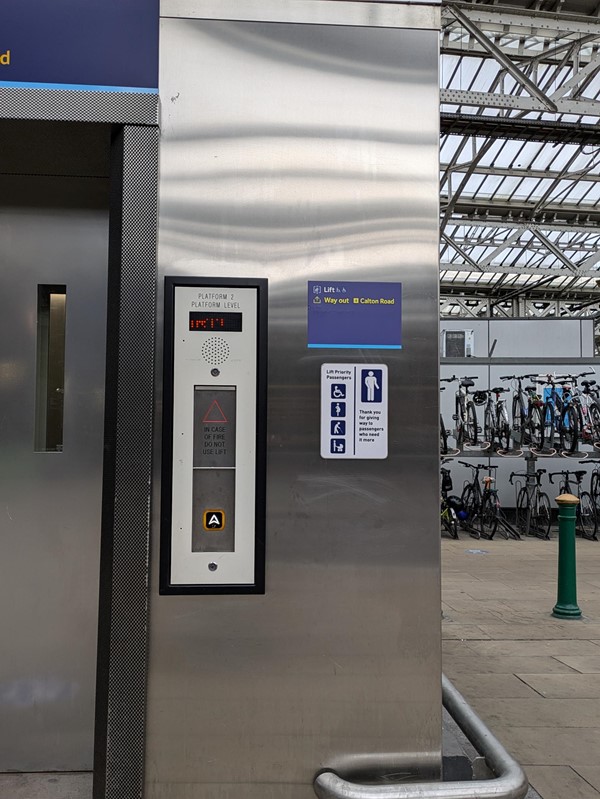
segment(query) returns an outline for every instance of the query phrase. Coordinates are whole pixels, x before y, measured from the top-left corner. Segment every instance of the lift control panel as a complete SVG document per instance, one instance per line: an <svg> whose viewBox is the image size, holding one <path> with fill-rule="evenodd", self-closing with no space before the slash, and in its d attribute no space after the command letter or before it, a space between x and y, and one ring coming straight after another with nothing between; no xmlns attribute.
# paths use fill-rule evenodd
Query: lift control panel
<svg viewBox="0 0 600 799"><path fill-rule="evenodd" d="M266 280L165 278L165 338L161 556L160 593L264 593L265 445L266 385Z"/></svg>

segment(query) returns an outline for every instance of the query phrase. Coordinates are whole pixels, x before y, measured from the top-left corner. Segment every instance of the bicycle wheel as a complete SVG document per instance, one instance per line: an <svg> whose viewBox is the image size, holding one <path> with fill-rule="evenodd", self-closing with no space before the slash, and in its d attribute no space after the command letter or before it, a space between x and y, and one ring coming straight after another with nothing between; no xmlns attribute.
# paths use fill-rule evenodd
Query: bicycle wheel
<svg viewBox="0 0 600 799"><path fill-rule="evenodd" d="M529 495L527 489L524 485L520 490L517 496L517 500L515 524L519 533L525 535L528 533L528 529L527 519L528 521Z"/></svg>
<svg viewBox="0 0 600 799"><path fill-rule="evenodd" d="M597 528L596 514L592 499L588 492L582 492L580 496L580 502L578 508L578 525L582 536L589 539L595 540Z"/></svg>
<svg viewBox="0 0 600 799"><path fill-rule="evenodd" d="M570 405L563 410L561 417L560 432L560 449L571 454L576 451L579 437L579 425L576 411L574 407Z"/></svg>
<svg viewBox="0 0 600 799"><path fill-rule="evenodd" d="M440 452L442 455L446 455L448 451L448 444L447 435L443 419L440 414Z"/></svg>
<svg viewBox="0 0 600 799"><path fill-rule="evenodd" d="M594 444L600 444L600 409L596 403L595 403L590 406L589 410L590 428Z"/></svg>
<svg viewBox="0 0 600 799"><path fill-rule="evenodd" d="M491 448L493 449L495 441L495 424L493 415L492 411L488 408L486 408L484 416L484 440L490 443Z"/></svg>
<svg viewBox="0 0 600 799"><path fill-rule="evenodd" d="M542 447L553 448L555 435L555 427L554 420L555 416L554 411L554 406L547 401L541 410L543 425Z"/></svg>
<svg viewBox="0 0 600 799"><path fill-rule="evenodd" d="M463 526L468 526L472 525L474 520L477 516L479 504L478 496L472 484L467 484L463 490L461 497L462 504L467 514L467 517L464 521Z"/></svg>
<svg viewBox="0 0 600 799"><path fill-rule="evenodd" d="M600 510L600 475L598 471L594 471L591 476L590 489L591 498L595 508L597 512L597 517Z"/></svg>
<svg viewBox="0 0 600 799"><path fill-rule="evenodd" d="M526 421L527 417L525 408L519 397L515 395L513 396L512 411L512 428L515 433L518 436L522 435L526 429Z"/></svg>
<svg viewBox="0 0 600 799"><path fill-rule="evenodd" d="M450 507L446 505L441 514L441 518L444 528L453 539L458 539L458 523L455 512Z"/></svg>
<svg viewBox="0 0 600 799"><path fill-rule="evenodd" d="M456 442L458 447L460 448L464 441L464 419L463 402L458 397L455 404L455 413L454 417L456 424Z"/></svg>
<svg viewBox="0 0 600 799"><path fill-rule="evenodd" d="M480 515L480 527L481 533L493 538L498 528L498 506L496 492L492 491L489 495L484 498Z"/></svg>
<svg viewBox="0 0 600 799"><path fill-rule="evenodd" d="M538 495L538 499L535 517L535 527L538 535L548 538L550 537L551 517L551 507L550 500L547 494L541 491Z"/></svg>
<svg viewBox="0 0 600 799"><path fill-rule="evenodd" d="M528 426L531 446L536 449L542 449L544 445L544 435L543 410L545 409L533 404L530 407L528 417Z"/></svg>
<svg viewBox="0 0 600 799"><path fill-rule="evenodd" d="M476 446L478 439L478 428L477 417L474 403L472 401L467 404L467 417L464 434L465 442Z"/></svg>
<svg viewBox="0 0 600 799"><path fill-rule="evenodd" d="M497 436L499 447L501 449L509 450L511 441L511 429L508 418L506 406L503 406L498 416L496 424Z"/></svg>

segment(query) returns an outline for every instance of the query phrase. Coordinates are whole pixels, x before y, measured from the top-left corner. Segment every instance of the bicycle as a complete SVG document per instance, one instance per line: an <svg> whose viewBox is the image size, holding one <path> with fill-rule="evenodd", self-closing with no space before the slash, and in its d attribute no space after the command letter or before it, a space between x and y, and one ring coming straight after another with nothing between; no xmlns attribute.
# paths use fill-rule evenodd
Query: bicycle
<svg viewBox="0 0 600 799"><path fill-rule="evenodd" d="M523 387L522 383L526 379L534 379L535 375L529 374L519 376L515 375L509 376L501 376L499 380L505 380L516 381L517 385L513 388L512 405L512 424L513 438L519 440L519 443L525 443L525 437L529 430L528 414L529 408L529 400L532 393L536 391L535 386L531 385Z"/></svg>
<svg viewBox="0 0 600 799"><path fill-rule="evenodd" d="M503 387L495 387L485 392L487 396L486 405L484 412L484 440L489 441L491 449L510 450L511 429L506 404L507 400L499 396L509 390ZM495 402L492 396L495 395Z"/></svg>
<svg viewBox="0 0 600 799"><path fill-rule="evenodd" d="M473 470L472 481L465 484L461 498L467 517L463 526L476 538L482 537L492 540L497 531L505 538L520 539L520 535L508 521L502 510L497 490L491 487L495 479L489 474L482 479L483 489L480 484L479 472L483 470L490 472L498 468L497 466L489 466L485 464L470 464L459 460L458 463ZM474 524L476 519L478 523L478 530Z"/></svg>
<svg viewBox="0 0 600 799"><path fill-rule="evenodd" d="M590 477L590 494L595 511L597 521L600 514L600 468L596 465L600 463L600 459L587 459L579 462L583 464L595 464Z"/></svg>
<svg viewBox="0 0 600 799"><path fill-rule="evenodd" d="M578 418L578 433L580 442L593 445L600 440L600 409L593 394L593 388L596 384L596 380L583 380L581 389L578 384L579 378L588 376L595 373L595 370L574 375L566 375L565 378L573 381L573 386L571 391L572 403Z"/></svg>
<svg viewBox="0 0 600 799"><path fill-rule="evenodd" d="M549 496L541 490L541 479L546 470L540 468L533 472L512 472L509 477L509 481L512 486L514 477L526 477L526 483L517 491L515 524L519 532L525 535L534 535L540 538L549 539L551 523L551 506Z"/></svg>
<svg viewBox="0 0 600 799"><path fill-rule="evenodd" d="M597 523L595 507L589 492L581 490L583 478L586 474L585 470L570 471L564 470L559 472L549 473L550 482L554 484L553 477L558 475L562 476L559 482L559 494L570 493L578 497L579 501L576 512L576 527L578 535L589 540L597 540ZM570 477L572 474L575 479L575 485L573 490Z"/></svg>
<svg viewBox="0 0 600 799"><path fill-rule="evenodd" d="M556 432L558 432L560 450L568 454L572 454L577 451L578 444L585 424L581 398L577 392L577 378L593 373L587 372L577 375L549 375L538 383L549 386L549 395L544 404L542 419L543 423L541 429L542 445L548 441L552 447Z"/></svg>
<svg viewBox="0 0 600 799"><path fill-rule="evenodd" d="M461 508L456 506L460 504L460 498L448 495L453 486L450 470L441 466L441 522L444 528L454 540L459 538L458 529L458 514ZM443 459L442 464L448 463L449 459Z"/></svg>
<svg viewBox="0 0 600 799"><path fill-rule="evenodd" d="M440 413L440 454L445 456L448 452L448 437L447 432L441 412ZM445 387L441 387L440 390L441 391L445 390Z"/></svg>
<svg viewBox="0 0 600 799"><path fill-rule="evenodd" d="M452 416L456 423L456 440L459 447L466 445L476 446L478 441L478 422L474 403L469 389L474 385L475 377L454 377L445 379L445 382L452 382L459 381L459 386L456 392L455 399L455 414Z"/></svg>
<svg viewBox="0 0 600 799"><path fill-rule="evenodd" d="M484 530L475 528L474 523L478 519L481 528L482 515L481 513L483 502L483 493L479 479L479 472L484 469L488 469L487 465L483 464L478 464L474 465L463 461L458 461L459 464L464 466L473 470L472 479L472 483L466 482L461 493L461 500L467 516L463 523L463 527L468 530L473 537L480 538Z"/></svg>

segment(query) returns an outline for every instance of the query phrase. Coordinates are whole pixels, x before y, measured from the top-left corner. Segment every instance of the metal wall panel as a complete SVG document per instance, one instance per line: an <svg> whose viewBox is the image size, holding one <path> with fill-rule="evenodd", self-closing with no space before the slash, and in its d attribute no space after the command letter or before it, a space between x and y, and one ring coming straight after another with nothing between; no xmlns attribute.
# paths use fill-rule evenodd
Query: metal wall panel
<svg viewBox="0 0 600 799"><path fill-rule="evenodd" d="M159 275L268 277L270 308L266 595L262 596L158 596L158 510L154 511L146 777L147 799L311 797L314 773L330 765L345 774L364 772L401 778L413 771L436 778L440 767L440 619L438 485L438 222L438 37L437 32L163 19L161 45L162 138L159 231ZM388 365L390 384L389 458L382 461L326 461L319 456L319 377L322 362L379 361ZM306 348L307 279L403 281L403 351L321 351L317 355Z"/></svg>
<svg viewBox="0 0 600 799"><path fill-rule="evenodd" d="M507 318L481 319L465 317L455 319L441 318L440 323L440 332L447 330L474 330L474 358L487 358L493 347L492 359L521 358L520 359L593 357L594 346L593 321L583 318L557 319L549 318Z"/></svg>
<svg viewBox="0 0 600 799"><path fill-rule="evenodd" d="M573 319L523 320L519 319L499 320L492 319L489 323L489 334L490 346L496 338L497 342L494 352L495 358L510 357L551 357L562 358L576 356L581 356L581 319Z"/></svg>
<svg viewBox="0 0 600 799"><path fill-rule="evenodd" d="M0 637L3 653L0 664L0 770L84 770L92 767L97 625L103 432L108 220L108 181L104 178L55 175L0 175L0 254L3 306L0 324L0 502L2 509L0 571ZM64 443L63 452L34 452L37 284L66 284L67 290L64 413ZM22 168L28 164L18 140L18 130L2 122L3 142L18 155ZM51 173L52 137L42 126L36 139L47 147L46 172ZM102 146L105 157L108 153L109 131L105 128ZM91 159L96 166L103 161L96 152ZM87 169L80 156L80 173Z"/></svg>

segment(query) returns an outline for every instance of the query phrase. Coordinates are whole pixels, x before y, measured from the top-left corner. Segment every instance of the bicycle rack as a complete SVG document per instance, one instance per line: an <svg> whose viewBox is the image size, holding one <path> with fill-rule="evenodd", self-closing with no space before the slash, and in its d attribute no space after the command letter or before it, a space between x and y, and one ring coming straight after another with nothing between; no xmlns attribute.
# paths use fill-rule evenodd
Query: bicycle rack
<svg viewBox="0 0 600 799"><path fill-rule="evenodd" d="M582 460L588 457L592 453L580 451L579 450L572 453L564 452L564 450L561 454L561 458L562 457L570 459L575 459Z"/></svg>
<svg viewBox="0 0 600 799"><path fill-rule="evenodd" d="M521 458L523 455L523 449L512 449L506 450L498 449L495 454L501 457L506 458Z"/></svg>
<svg viewBox="0 0 600 799"><path fill-rule="evenodd" d="M482 453L487 452L490 448L492 444L488 441L482 441L474 445L470 444L462 444L462 451L469 452L478 453ZM453 432L456 433L456 431Z"/></svg>
<svg viewBox="0 0 600 799"><path fill-rule="evenodd" d="M533 454L535 458L556 457L560 455L559 451L555 448L545 448L540 450L530 447L529 452Z"/></svg>

